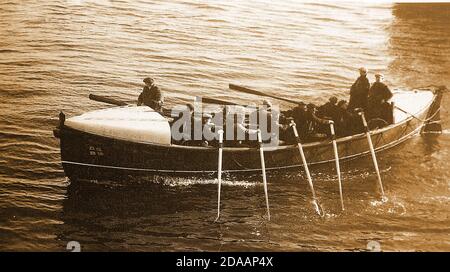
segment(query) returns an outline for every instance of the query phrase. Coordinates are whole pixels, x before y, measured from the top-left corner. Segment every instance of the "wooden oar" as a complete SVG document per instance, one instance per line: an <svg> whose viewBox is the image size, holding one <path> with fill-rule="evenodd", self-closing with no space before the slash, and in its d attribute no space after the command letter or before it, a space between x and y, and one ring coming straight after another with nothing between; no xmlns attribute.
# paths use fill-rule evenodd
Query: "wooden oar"
<svg viewBox="0 0 450 272"><path fill-rule="evenodd" d="M109 97L96 95L92 94L89 94L89 99L96 101L105 103L120 106L125 106L129 104L123 101L120 101Z"/></svg>
<svg viewBox="0 0 450 272"><path fill-rule="evenodd" d="M226 101L218 99L205 97L201 97L202 102L211 104L224 105L238 105L237 103Z"/></svg>
<svg viewBox="0 0 450 272"><path fill-rule="evenodd" d="M262 171L263 181L265 196L266 204L268 219L270 222L270 213L268 197L268 192L266 174L265 164L264 153L262 143L262 141L261 130L258 129L257 135L258 139L259 149L260 154L261 166Z"/></svg>
<svg viewBox="0 0 450 272"><path fill-rule="evenodd" d="M374 166L376 171L381 192L383 199L385 196L383 187L380 173L374 148L370 134L370 132L363 112L361 110L358 114L360 115L365 129L368 142Z"/></svg>
<svg viewBox="0 0 450 272"><path fill-rule="evenodd" d="M94 101L101 102L117 106L124 106L131 105L131 104L124 101L117 100L109 97L96 95L92 94L89 94L89 99L93 100ZM170 109L162 108L162 112L164 116L169 117L171 116L171 111Z"/></svg>
<svg viewBox="0 0 450 272"><path fill-rule="evenodd" d="M338 178L339 189L341 204L342 210L344 210L344 206L342 188L341 176L340 167L339 158L336 140L336 137L334 127L334 123L333 121L329 121L331 134L332 138L332 141L334 152L336 167L337 174Z"/></svg>
<svg viewBox="0 0 450 272"><path fill-rule="evenodd" d="M92 94L89 94L89 99L99 102L120 106L124 106L129 105L129 103L122 101L117 100L109 97L96 95ZM206 103L222 105L239 105L236 103L230 102L218 99L205 97L202 97L202 101Z"/></svg>
<svg viewBox="0 0 450 272"><path fill-rule="evenodd" d="M215 220L216 223L219 219L220 215L220 211L221 191L221 184L222 168L222 164L223 144L223 135L224 131L221 129L220 128L218 132L219 136L219 141L218 160L218 196L217 213L217 217Z"/></svg>
<svg viewBox="0 0 450 272"><path fill-rule="evenodd" d="M128 103L127 102L114 99L109 97L96 95L92 94L89 94L89 99L90 99L94 101L105 103L117 106L123 106L132 105ZM238 105L238 104L231 102L226 101L212 98L208 98L206 97L201 99L203 100L202 101L206 103L222 105ZM171 110L166 108L162 108L162 112L164 116L171 116Z"/></svg>
<svg viewBox="0 0 450 272"><path fill-rule="evenodd" d="M320 209L318 203L313 185L312 179L310 174L309 169L303 149L302 144L297 131L295 122L292 119L290 125L292 126L295 138L296 138L299 151L302 161L305 171L308 181L309 186L312 192L313 198L313 203L318 214L321 215Z"/></svg>
<svg viewBox="0 0 450 272"><path fill-rule="evenodd" d="M296 101L288 99L282 97L264 93L262 92L251 89L233 84L229 84L229 87L230 89L246 93L260 96L264 96L273 98L279 100L295 104L301 104L301 102Z"/></svg>

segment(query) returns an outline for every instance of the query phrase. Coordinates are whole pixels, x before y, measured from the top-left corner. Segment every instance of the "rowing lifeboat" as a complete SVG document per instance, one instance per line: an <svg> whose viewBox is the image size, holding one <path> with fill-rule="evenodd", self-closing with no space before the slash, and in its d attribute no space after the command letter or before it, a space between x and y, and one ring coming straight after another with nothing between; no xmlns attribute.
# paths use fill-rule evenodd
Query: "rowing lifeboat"
<svg viewBox="0 0 450 272"><path fill-rule="evenodd" d="M130 176L175 175L216 175L218 152L216 147L183 146L172 144L169 122L162 116L148 107L123 106L89 112L66 120L64 116L60 117L60 124L54 133L60 140L62 166L67 176L72 179L121 179ZM422 89L410 91L395 90L392 100L399 109L394 109L394 124L370 132L375 151L379 152L395 146L421 132L440 129L440 118L439 114L442 89ZM235 173L260 172L260 160L258 148L245 147L223 147L223 172ZM296 145L284 145L264 148L267 171L302 168L301 159ZM338 152L341 160L346 161L370 155L366 134L358 134L337 139ZM334 162L334 156L331 139L317 142L303 144L307 162L312 165L324 164Z"/></svg>

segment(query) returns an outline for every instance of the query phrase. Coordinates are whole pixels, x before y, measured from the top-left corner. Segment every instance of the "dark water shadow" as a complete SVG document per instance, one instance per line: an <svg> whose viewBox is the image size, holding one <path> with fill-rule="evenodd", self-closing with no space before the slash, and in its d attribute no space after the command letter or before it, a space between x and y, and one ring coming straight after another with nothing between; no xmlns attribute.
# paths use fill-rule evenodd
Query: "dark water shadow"
<svg viewBox="0 0 450 272"><path fill-rule="evenodd" d="M394 59L389 66L391 78L403 86L418 87L432 85L450 85L450 29L449 25L450 11L450 3L399 3L393 5L392 12L394 16L394 20L391 25L387 30L390 36L389 45L389 53Z"/></svg>

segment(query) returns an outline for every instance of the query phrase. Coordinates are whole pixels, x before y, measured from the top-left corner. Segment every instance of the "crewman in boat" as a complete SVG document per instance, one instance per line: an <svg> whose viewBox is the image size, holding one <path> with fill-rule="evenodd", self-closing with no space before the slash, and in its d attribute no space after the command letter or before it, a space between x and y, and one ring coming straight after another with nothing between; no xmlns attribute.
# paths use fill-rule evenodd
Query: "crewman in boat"
<svg viewBox="0 0 450 272"><path fill-rule="evenodd" d="M370 85L369 81L367 78L367 69L363 67L362 66L359 70L360 75L358 78L351 87L350 92L350 98L348 108L350 110L358 109L359 108L365 110L367 109L367 102Z"/></svg>
<svg viewBox="0 0 450 272"><path fill-rule="evenodd" d="M280 114L279 123L285 128L280 131L280 136L279 138L283 141L288 144L292 144L296 142L295 136L292 129L290 125L293 120L296 125L297 131L299 135L300 139L304 139L304 134L303 132L307 130L304 129L306 121L306 112L305 105L302 101L301 104L299 104L295 107L291 109L283 111Z"/></svg>
<svg viewBox="0 0 450 272"><path fill-rule="evenodd" d="M354 124L358 122L355 122L358 115L349 111L348 110L348 102L345 100L341 100L337 103L338 111L338 116L337 120L333 120L335 123L336 135L340 136L348 136L353 134L355 130Z"/></svg>
<svg viewBox="0 0 450 272"><path fill-rule="evenodd" d="M378 72L375 76L375 81L371 87L369 91L367 115L367 120L378 118L384 120L388 124L393 124L393 110L392 105L388 101L392 98L393 94L385 83L383 83L383 75Z"/></svg>
<svg viewBox="0 0 450 272"><path fill-rule="evenodd" d="M306 140L308 131L308 124L307 119L308 121L307 109L306 104L302 102L303 103L299 104L293 109L292 116L296 125L299 135L300 139L305 140Z"/></svg>
<svg viewBox="0 0 450 272"><path fill-rule="evenodd" d="M237 118L235 137L236 135L235 145L240 146L246 146L253 147L257 146L257 141L252 139L257 139L257 134L258 130L247 127L246 123L245 122L245 116L242 114L238 114ZM243 135L245 139L239 139L239 135Z"/></svg>
<svg viewBox="0 0 450 272"><path fill-rule="evenodd" d="M336 124L339 117L339 108L337 105L338 101L338 97L332 96L329 100L328 102L317 108L317 116L319 117L333 120Z"/></svg>
<svg viewBox="0 0 450 272"><path fill-rule="evenodd" d="M175 117L175 121L172 125L173 127L174 124L179 122L178 131L175 132L180 134L181 135L179 140L175 142L176 144L183 145L189 145L193 142L190 141L194 139L194 136L193 125L195 121L194 110L194 106L190 103L188 103L184 106L186 106L185 110L181 111L177 117Z"/></svg>
<svg viewBox="0 0 450 272"><path fill-rule="evenodd" d="M272 103L268 100L263 100L263 106L259 110L259 118L264 119L258 121L258 125L261 131L262 139L264 143L268 143L272 145L276 145L280 144L280 140L279 136L280 130L286 129L279 123L280 114L278 111L273 109Z"/></svg>
<svg viewBox="0 0 450 272"><path fill-rule="evenodd" d="M329 120L321 118L317 116L317 108L314 104L310 103L306 106L306 122L307 126L306 139L307 141L311 141L320 140L326 138L329 133L330 135L329 124Z"/></svg>
<svg viewBox="0 0 450 272"><path fill-rule="evenodd" d="M216 133L216 126L213 122L212 120L213 116L212 115L207 113L203 113L202 124L203 129L201 146L206 147L210 146L213 142L214 139L207 139L205 133L207 133L211 135L217 135L218 130L218 128Z"/></svg>
<svg viewBox="0 0 450 272"><path fill-rule="evenodd" d="M151 77L147 77L142 81L146 84L145 85L140 96L139 94L137 106L145 105L150 107L156 111L160 111L162 110L162 106L164 102L164 98L162 93L158 86L154 83L154 79L150 78Z"/></svg>
<svg viewBox="0 0 450 272"><path fill-rule="evenodd" d="M311 103L307 104L300 102L297 106L290 110L283 112L284 116L284 125L287 127L286 130L280 130L280 138L285 141L289 143L294 143L295 139L292 130L289 126L290 120L294 120L300 139L304 142L309 142L315 140L320 130L326 130L327 121L316 116L317 109L315 105Z"/></svg>
<svg viewBox="0 0 450 272"><path fill-rule="evenodd" d="M243 113L241 109L233 106L224 106L224 121L223 126L225 134L224 136L225 144L228 146L238 147L242 147L257 146L257 128L250 128L246 122L245 114Z"/></svg>

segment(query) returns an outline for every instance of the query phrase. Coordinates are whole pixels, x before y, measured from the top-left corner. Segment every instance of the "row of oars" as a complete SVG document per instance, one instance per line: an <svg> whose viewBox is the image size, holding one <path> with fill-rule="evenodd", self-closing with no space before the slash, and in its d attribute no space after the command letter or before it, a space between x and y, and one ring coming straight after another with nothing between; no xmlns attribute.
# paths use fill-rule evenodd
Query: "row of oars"
<svg viewBox="0 0 450 272"><path fill-rule="evenodd" d="M297 143L299 152L313 198L313 203L316 211L319 215L323 215L323 213L318 202L308 165L301 141L297 131L295 122L291 120L291 124ZM343 193L339 158L338 149L334 125L334 121L329 121L333 150L338 181L341 206L342 210L345 210L343 197ZM376 172L381 193L383 200L385 197L381 177L376 156L369 129L363 112L361 110L358 114L361 116L362 122L365 129L367 139L374 167ZM269 207L267 183L265 167L264 152L261 139L261 133L258 129L258 139L260 156L262 173L268 219L270 222L270 211ZM223 142L223 130L219 130L219 148L218 171L218 207L216 221L218 221L220 217L221 184L222 166ZM299 104L299 102L292 101L288 99L270 95L241 86L231 84L228 86L232 89L256 95L266 96L292 103Z"/></svg>
<svg viewBox="0 0 450 272"><path fill-rule="evenodd" d="M304 152L302 144L297 131L295 122L291 121L291 126L297 141L298 148L307 179L313 198L313 204L316 211L319 215L323 215L314 188L313 183ZM338 150L334 126L333 121L329 121L330 129L335 160L335 164L338 181L341 206L343 211L345 209L344 205L340 166ZM376 156L369 129L363 112L361 110L359 114L361 117L365 130L374 167L375 168L382 197L385 198L381 177ZM261 131L258 129L258 140L262 174L268 220L270 221L270 213L268 195L268 190L264 154L264 149L262 144ZM219 136L218 177L218 196L217 215L216 222L220 217L221 188L222 178L223 144L223 130L218 131ZM230 84L228 88L235 90L251 94L270 97L276 99L296 104L300 103L288 99L267 94L241 86ZM95 95L90 95L89 98L93 100L110 104L121 106L128 105L128 103L107 97ZM225 105L236 105L236 103L229 102L211 98L203 98L203 102ZM400 108L399 110L406 112Z"/></svg>

